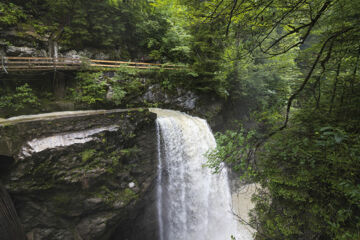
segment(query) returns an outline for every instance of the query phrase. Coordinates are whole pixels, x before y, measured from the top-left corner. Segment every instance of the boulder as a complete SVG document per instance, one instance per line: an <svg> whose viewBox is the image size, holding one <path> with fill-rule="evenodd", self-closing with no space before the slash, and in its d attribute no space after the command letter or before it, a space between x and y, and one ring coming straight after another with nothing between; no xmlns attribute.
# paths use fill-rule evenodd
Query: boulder
<svg viewBox="0 0 360 240"><path fill-rule="evenodd" d="M12 56L31 57L46 57L47 55L46 51L44 50L39 50L35 48L32 48L24 46L20 47L16 46L8 46L5 53L8 56Z"/></svg>
<svg viewBox="0 0 360 240"><path fill-rule="evenodd" d="M168 106L175 109L179 109L182 111L187 111L194 110L196 106L197 102L199 98L195 93L189 90L185 90L178 87L175 92L171 92L164 90L159 84L155 84L149 86L147 90L142 97L142 99L149 103L160 103L165 106Z"/></svg>
<svg viewBox="0 0 360 240"><path fill-rule="evenodd" d="M145 233L134 235L135 230L127 231L133 227L143 225L147 217L154 215L154 179L156 179L157 159L155 123L156 115L145 109L132 109L128 110L110 110L63 112L17 117L0 121L0 156L7 156L14 159L5 174L1 174L1 179L13 200L28 239L40 240L67 239L99 240L116 239L116 235L121 235L128 239L144 239L148 236L154 235L156 231L156 223L147 226Z"/></svg>

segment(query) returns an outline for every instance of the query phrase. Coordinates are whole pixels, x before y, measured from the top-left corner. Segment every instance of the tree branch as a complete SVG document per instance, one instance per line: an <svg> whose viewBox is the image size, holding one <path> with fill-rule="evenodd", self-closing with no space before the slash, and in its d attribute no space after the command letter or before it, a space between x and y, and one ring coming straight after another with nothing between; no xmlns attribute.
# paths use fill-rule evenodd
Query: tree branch
<svg viewBox="0 0 360 240"><path fill-rule="evenodd" d="M341 67L342 59L340 59L340 60L337 67L335 80L334 83L332 94L330 102L329 115L332 111L333 105L335 97L335 93L336 95L338 81Z"/></svg>
<svg viewBox="0 0 360 240"><path fill-rule="evenodd" d="M333 35L326 40L323 44L311 68L306 77L301 85L298 90L297 90L292 94L288 100L287 108L286 113L286 117L283 126L278 129L281 130L282 130L286 128L289 120L289 115L293 100L297 97L304 88L308 82L311 77L313 72L317 65L327 44L334 39L343 34L349 31L354 28L350 28L346 29Z"/></svg>
<svg viewBox="0 0 360 240"><path fill-rule="evenodd" d="M331 57L333 47L335 39L333 39L330 44L329 49L326 56L320 63L322 70L314 85L314 89L315 88L318 86L318 95L319 96L315 97L316 101L316 108L317 110L320 106L321 90L321 79L324 74L326 70L325 64L326 65L327 61L328 62ZM315 91L315 89L313 90Z"/></svg>
<svg viewBox="0 0 360 240"><path fill-rule="evenodd" d="M210 17L212 19L215 13L216 13L218 9L222 4L224 0L221 0L217 5L214 10L210 15L211 16L206 16L205 20L209 19Z"/></svg>
<svg viewBox="0 0 360 240"><path fill-rule="evenodd" d="M356 76L358 66L359 62L360 52L360 45L358 48L358 52L355 65L352 78L350 84L352 94L353 92L354 94L354 84Z"/></svg>
<svg viewBox="0 0 360 240"><path fill-rule="evenodd" d="M268 47L265 50L261 50L265 53L270 54L270 53L267 52L281 41L287 37L295 33L304 28L309 27L304 36L301 37L301 41L300 41L295 44L294 44L285 50L279 53L271 53L272 56L273 55L279 55L287 52L293 48L295 47L303 44L309 36L312 29L325 11L329 6L331 2L331 0L327 0L317 14L315 18L312 21L293 30L279 38ZM261 43L266 39L262 39L264 40L259 44L263 44Z"/></svg>
<svg viewBox="0 0 360 240"><path fill-rule="evenodd" d="M226 30L226 34L224 35L228 36L229 30L232 20L234 9L235 9L237 4L237 0L234 0L234 3L230 13L229 19Z"/></svg>
<svg viewBox="0 0 360 240"><path fill-rule="evenodd" d="M299 0L291 9L281 16L279 20L276 22L272 28L260 42L259 45L260 47L261 45L270 35L276 28L289 14L297 9L298 7L304 0Z"/></svg>

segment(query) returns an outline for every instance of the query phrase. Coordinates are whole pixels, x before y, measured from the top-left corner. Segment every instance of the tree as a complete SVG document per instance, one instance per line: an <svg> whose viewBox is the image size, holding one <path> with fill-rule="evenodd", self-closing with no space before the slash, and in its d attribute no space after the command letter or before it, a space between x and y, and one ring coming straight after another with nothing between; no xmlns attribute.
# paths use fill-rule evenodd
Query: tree
<svg viewBox="0 0 360 240"><path fill-rule="evenodd" d="M164 36L170 27L164 17L152 6L146 0L136 1L99 1L93 0L89 1L79 0L72 1L68 0L53 1L49 0L32 0L28 1L20 0L12 0L7 4L1 2L1 6L7 14L0 18L0 25L2 21L6 29L16 28L22 35L32 36L41 41L47 41L51 48L55 44L61 45L63 51L72 49L79 50L87 48L111 52L114 58L133 58L138 59L142 56L147 55L162 44L162 36ZM152 38L159 42L155 44L149 44Z"/></svg>
<svg viewBox="0 0 360 240"><path fill-rule="evenodd" d="M232 40L239 41L236 49L243 48L248 56L257 59L267 59L273 61L276 57L289 56L296 64L293 68L294 80L283 82L282 89L289 87L289 92L286 101L281 101L285 95L276 93L277 107L264 119L257 118L261 130L246 141L240 141L232 134L224 135L222 142L232 145L228 147L220 146L214 157L222 157L223 161L230 160L233 166L248 173L248 180L260 183L263 190L255 197L256 205L251 224L257 230L256 239L360 239L359 225L360 202L359 198L360 170L358 155L360 148L359 144L360 120L359 108L356 104L359 100L359 30L360 3L346 0L333 1L329 0L303 1L267 0L253 1L218 0L199 3L188 2L201 7L198 16L206 22L224 21L223 35ZM233 83L242 84L246 83L238 71L233 71ZM253 149L234 157L233 153L237 153L247 144L253 144ZM255 108L255 116L264 116L264 109ZM234 59L242 66L243 54L235 55ZM283 118L282 124L276 116L278 112ZM284 59L274 64L280 66ZM300 69L300 74L294 72L296 68ZM241 89L239 95L247 90ZM243 134L241 130L235 134Z"/></svg>

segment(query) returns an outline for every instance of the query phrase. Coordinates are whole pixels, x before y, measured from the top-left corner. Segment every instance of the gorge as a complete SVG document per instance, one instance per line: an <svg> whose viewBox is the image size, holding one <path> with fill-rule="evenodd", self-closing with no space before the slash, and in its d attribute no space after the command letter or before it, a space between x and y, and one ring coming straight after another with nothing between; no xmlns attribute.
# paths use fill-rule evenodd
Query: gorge
<svg viewBox="0 0 360 240"><path fill-rule="evenodd" d="M227 178L226 168L218 175L211 174L211 170L203 166L206 162L205 153L216 146L215 140L205 120L171 110L153 109L130 109L126 110L107 110L63 112L16 117L0 121L0 155L14 159L2 180L11 196L28 239L135 239L163 240L172 239L230 239L231 235L239 239L251 239L251 233L237 222L232 213L231 204L231 195Z"/></svg>
<svg viewBox="0 0 360 240"><path fill-rule="evenodd" d="M0 3L0 240L198 240L243 239L270 240L360 240L360 1L344 0L205 0L7 0ZM214 138L204 120L209 124L216 140L216 150L207 154L215 145ZM220 174L211 176L211 170Z"/></svg>

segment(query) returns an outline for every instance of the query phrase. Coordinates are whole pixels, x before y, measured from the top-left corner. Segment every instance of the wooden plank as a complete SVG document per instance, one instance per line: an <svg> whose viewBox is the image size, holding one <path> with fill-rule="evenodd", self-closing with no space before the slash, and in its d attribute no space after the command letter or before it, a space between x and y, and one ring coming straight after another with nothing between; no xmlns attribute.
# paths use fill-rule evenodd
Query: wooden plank
<svg viewBox="0 0 360 240"><path fill-rule="evenodd" d="M181 67L183 66L175 65L158 64L153 63L137 62L132 62L118 61L102 60L92 60L91 58L90 62L92 62L97 63L95 62L104 63L115 63L113 64L118 63L122 64L137 65L149 65L158 66L175 67Z"/></svg>
<svg viewBox="0 0 360 240"><path fill-rule="evenodd" d="M133 62L119 61L104 60L96 60L90 59L90 62L94 62L94 63L98 62L109 63L114 63L129 64L133 64Z"/></svg>
<svg viewBox="0 0 360 240"><path fill-rule="evenodd" d="M30 67L19 66L15 66L17 67L6 68L6 70L10 70L23 69L29 69L27 70L35 69L56 69L53 66L39 66L28 68ZM64 69L62 68L71 69L69 68L74 69L79 69L78 67L68 66L60 66L56 68L57 69Z"/></svg>
<svg viewBox="0 0 360 240"><path fill-rule="evenodd" d="M71 66L78 67L81 65L67 64L57 63L55 64L49 64L45 65L39 64L40 65L32 64L13 64L6 66L7 68L10 67L15 67L19 66L26 67L31 67L42 66L46 67L46 66L50 67L59 66Z"/></svg>
<svg viewBox="0 0 360 240"><path fill-rule="evenodd" d="M116 65L100 64L90 64L91 67L103 67L116 68L120 68L124 67L131 68L140 68L140 66L136 66L122 65ZM157 68L159 68L158 66Z"/></svg>
<svg viewBox="0 0 360 240"><path fill-rule="evenodd" d="M7 70L10 69L40 69L38 68L42 69L46 68L47 69L55 69L55 67L53 66L32 66L28 67L24 66L11 66L10 68L10 66L6 68ZM79 69L78 67L72 66L60 65L62 66L56 66L56 69L66 68Z"/></svg>
<svg viewBox="0 0 360 240"><path fill-rule="evenodd" d="M164 67L161 66L152 66L150 65L149 67L139 66L135 66L119 65L115 65L99 64L90 64L90 66L95 67L104 67L117 68L124 67L139 68L156 68L160 69ZM175 69L173 68L166 68L169 69Z"/></svg>
<svg viewBox="0 0 360 240"><path fill-rule="evenodd" d="M38 57L5 57L6 62L5 63L6 68L11 71L22 70L30 71L33 70L43 70L60 69L66 70L79 69L83 64L88 65L95 68L97 67L102 68L120 68L124 67L126 68L149 69L159 69L176 70L184 68L186 66L174 65L158 64L154 63L136 62L115 61L105 60L90 60L92 59L82 61L81 59L69 58L60 58Z"/></svg>
<svg viewBox="0 0 360 240"><path fill-rule="evenodd" d="M79 62L54 62L50 61L46 62L38 61L33 61L29 62L23 61L15 61L13 62L8 62L4 65L8 65L21 64L25 65L42 64L60 64L77 65L81 65L81 63Z"/></svg>
<svg viewBox="0 0 360 240"><path fill-rule="evenodd" d="M139 68L143 69L148 68L152 68L161 69L161 67L153 66L146 67L142 66L135 66L119 65L114 65L98 64L90 64L90 66L95 67L101 67L116 68L126 67L127 68Z"/></svg>
<svg viewBox="0 0 360 240"><path fill-rule="evenodd" d="M51 65L52 61L7 61L6 63L7 65L12 64L24 64L35 63L39 63L44 64L42 63L46 64L44 63L48 64L50 63Z"/></svg>
<svg viewBox="0 0 360 240"><path fill-rule="evenodd" d="M137 66L134 68L143 69L161 69L161 67L154 67L156 66L152 67L153 66L147 67L141 66Z"/></svg>
<svg viewBox="0 0 360 240"><path fill-rule="evenodd" d="M9 60L15 59L16 61L16 59L23 60L37 60L35 59L42 60L51 60L53 61L54 59L63 60L73 60L82 61L81 59L73 58L59 58L43 57L4 57L4 60L10 59Z"/></svg>
<svg viewBox="0 0 360 240"><path fill-rule="evenodd" d="M95 67L108 67L115 68L126 67L126 65L114 65L100 64L90 64L90 66Z"/></svg>
<svg viewBox="0 0 360 240"><path fill-rule="evenodd" d="M5 57L5 60L10 59L10 60L13 59L27 60L36 59L44 59L51 60L54 58L48 57Z"/></svg>
<svg viewBox="0 0 360 240"><path fill-rule="evenodd" d="M25 71L23 72L36 71L49 71L53 72L55 70L47 68L43 69L39 68L40 69L10 69L6 71L11 72L18 72ZM78 69L74 69L68 68L70 69L56 69L59 71L71 71L69 70L74 71Z"/></svg>
<svg viewBox="0 0 360 240"><path fill-rule="evenodd" d="M134 62L118 61L102 60L94 60L90 59L90 62L94 62L94 63L98 62L103 63L112 63L116 64L114 63L127 64L132 65L136 64L141 65L154 65L161 66L162 64L149 63L141 62Z"/></svg>

